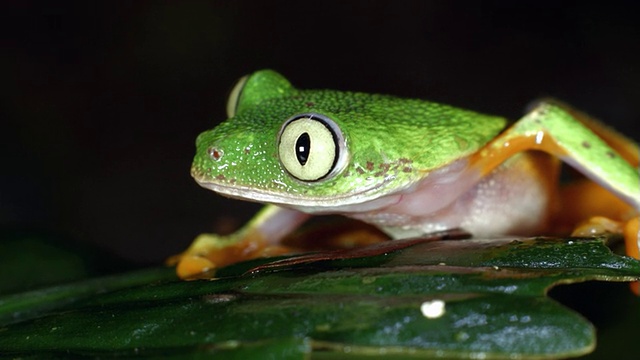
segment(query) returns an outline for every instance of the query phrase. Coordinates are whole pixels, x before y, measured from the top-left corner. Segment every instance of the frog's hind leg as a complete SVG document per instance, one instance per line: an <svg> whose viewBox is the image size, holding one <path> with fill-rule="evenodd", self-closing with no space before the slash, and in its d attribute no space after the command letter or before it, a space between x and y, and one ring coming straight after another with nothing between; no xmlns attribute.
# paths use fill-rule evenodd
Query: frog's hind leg
<svg viewBox="0 0 640 360"><path fill-rule="evenodd" d="M638 146L628 139L582 113L555 101L540 101L525 116L488 144L472 158L472 163L483 172L489 172L506 158L521 151L536 150L547 152L559 158L593 181L578 185L573 194L567 192L559 201L570 206L560 212L565 213L581 211L586 207L596 208L591 212L599 211L602 204L611 204L615 202L616 214L606 213L605 216L612 216L616 220L629 223L623 226L628 255L638 258L640 238L636 223L640 213L640 177L638 171ZM604 198L598 197L593 198L583 191L598 189L597 193L604 194ZM584 206L589 201L598 206Z"/></svg>
<svg viewBox="0 0 640 360"><path fill-rule="evenodd" d="M624 219L632 210L619 199L595 182L583 181L568 186L563 193L566 199L578 199L582 201L565 201L573 206L569 209L568 213L583 213L582 219L589 218L585 223L574 231L573 235L583 235L589 232L597 232L599 227L607 230L615 226L620 227L620 223L613 223L609 219ZM560 106L602 139L630 164L636 168L640 167L640 147L630 139L588 115L557 100L551 99L547 101ZM640 219L635 216L620 228L626 239L640 235ZM632 246L628 240L626 248L627 254L636 258L640 258L638 246ZM582 193L591 196L577 196Z"/></svg>
<svg viewBox="0 0 640 360"><path fill-rule="evenodd" d="M631 216L634 209L596 182L592 181L582 180L566 185L561 193L562 213L566 223L575 224L582 220L582 223L574 230L573 235L579 236L601 232L620 232L628 239L639 236L639 218ZM630 139L581 111L555 99L546 99L545 101L560 107L602 139L626 161L637 169L640 163L640 147ZM635 258L640 258L638 246L632 246L632 241L627 241L626 248L627 254ZM619 221L611 221L628 219L630 216L631 220L624 224ZM640 187L640 183L636 185Z"/></svg>
<svg viewBox="0 0 640 360"><path fill-rule="evenodd" d="M588 128L613 149L624 159L633 166L637 168L640 166L640 146L631 139L602 123L596 119L585 113L572 107L565 103L555 99L543 99L544 102L560 107L578 121Z"/></svg>

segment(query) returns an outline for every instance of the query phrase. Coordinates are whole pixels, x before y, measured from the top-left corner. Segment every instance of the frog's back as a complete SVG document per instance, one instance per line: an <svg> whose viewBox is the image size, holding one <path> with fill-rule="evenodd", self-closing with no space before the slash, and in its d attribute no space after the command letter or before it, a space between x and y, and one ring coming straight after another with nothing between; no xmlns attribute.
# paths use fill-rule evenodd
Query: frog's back
<svg viewBox="0 0 640 360"><path fill-rule="evenodd" d="M413 168L428 171L437 168L474 153L496 136L506 127L507 122L505 118L483 114L425 100L399 98L394 96L324 90L309 90L299 92L298 101L306 106L306 111L321 113L332 118L349 137L349 145L355 155L361 152L370 156L376 153L391 159L403 158L411 161Z"/></svg>

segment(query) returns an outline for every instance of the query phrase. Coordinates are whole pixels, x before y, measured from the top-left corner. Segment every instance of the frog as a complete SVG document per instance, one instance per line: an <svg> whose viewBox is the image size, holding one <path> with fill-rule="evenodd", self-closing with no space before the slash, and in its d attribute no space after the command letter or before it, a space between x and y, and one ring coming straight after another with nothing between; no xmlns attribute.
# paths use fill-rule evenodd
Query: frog
<svg viewBox="0 0 640 360"><path fill-rule="evenodd" d="M237 81L227 100L227 120L198 136L191 174L200 186L227 197L266 204L248 223L230 235L202 234L182 253L171 259L180 278L189 279L214 276L216 270L229 264L254 258L288 253L292 250L282 244L282 240L314 215L338 214L370 224L380 229L392 239L404 239L459 228L479 238L509 235L539 235L569 228L577 237L616 231L624 236L627 255L639 259L640 179L638 169L639 147L634 141L582 112L554 99L543 99L533 102L522 117L516 121L426 100L359 92L299 89L278 72L266 69L253 72ZM565 186L559 179L563 162L581 176L574 184Z"/></svg>

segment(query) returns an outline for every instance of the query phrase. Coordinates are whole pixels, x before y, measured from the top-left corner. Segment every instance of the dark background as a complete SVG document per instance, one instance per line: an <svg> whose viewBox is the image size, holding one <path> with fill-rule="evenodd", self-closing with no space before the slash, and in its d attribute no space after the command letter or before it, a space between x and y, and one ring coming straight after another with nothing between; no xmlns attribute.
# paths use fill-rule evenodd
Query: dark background
<svg viewBox="0 0 640 360"><path fill-rule="evenodd" d="M257 206L225 199L198 187L188 174L197 134L223 120L227 91L238 77L258 69L273 67L299 87L367 91L430 99L516 119L530 100L547 95L558 97L605 120L629 136L640 139L637 127L640 116L640 29L635 2L537 1L313 1L194 1L40 3L31 1L8 1L0 5L2 82L0 165L0 228L39 228L102 247L132 261L157 262L187 246L197 234L215 229L220 219L234 218L241 224Z"/></svg>

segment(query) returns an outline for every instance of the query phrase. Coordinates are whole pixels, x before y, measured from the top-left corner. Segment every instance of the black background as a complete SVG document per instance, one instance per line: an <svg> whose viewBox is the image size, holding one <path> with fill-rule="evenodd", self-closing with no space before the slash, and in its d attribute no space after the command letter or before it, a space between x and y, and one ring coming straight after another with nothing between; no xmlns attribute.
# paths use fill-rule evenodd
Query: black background
<svg viewBox="0 0 640 360"><path fill-rule="evenodd" d="M197 134L224 119L226 93L237 78L260 68L273 68L286 75L297 87L366 91L429 99L517 119L529 100L548 95L558 97L604 120L637 140L640 115L640 29L634 2L536 1L212 1L52 2L10 1L0 4L2 57L2 120L0 150L0 226L45 229L100 246L122 257L143 262L157 262L187 246L197 234L215 229L220 219L234 218L241 224L258 206L225 199L198 187L188 174Z"/></svg>

